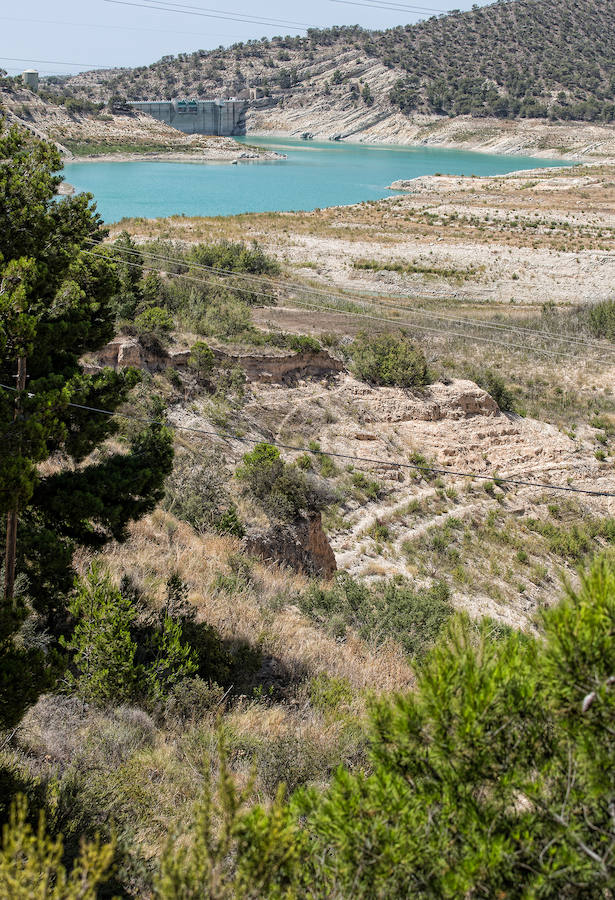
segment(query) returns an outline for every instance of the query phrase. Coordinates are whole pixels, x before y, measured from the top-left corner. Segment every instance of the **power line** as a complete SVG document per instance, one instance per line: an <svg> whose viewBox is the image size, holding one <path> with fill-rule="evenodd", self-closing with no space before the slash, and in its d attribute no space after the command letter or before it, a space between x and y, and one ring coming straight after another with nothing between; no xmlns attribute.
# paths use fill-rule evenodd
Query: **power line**
<svg viewBox="0 0 615 900"><path fill-rule="evenodd" d="M69 402L66 406L97 414L121 418L146 424L170 427L171 430L216 437L226 440L235 440L241 443L252 444L267 443L279 448L298 453L309 453L315 456L324 456L386 467L391 467L471 479L475 479L551 491L571 493L603 497L615 497L615 493L596 491L576 487L555 485L538 482L532 482L496 475L485 475L473 472L459 471L438 467L358 456L331 451L315 450L308 447L298 447L273 440L266 440L226 434L213 430L176 425L168 421L164 422L153 418L136 416ZM0 388L14 392L18 392L16 387L0 384ZM29 393L30 398L37 394Z"/></svg>
<svg viewBox="0 0 615 900"><path fill-rule="evenodd" d="M283 288L290 287L311 294L347 301L351 300L410 312L413 314L463 324L475 325L484 328L490 328L542 336L559 341L582 344L601 352L613 350L601 343L579 338L570 338L559 334L538 329L530 329L514 324L486 322L481 320L460 318L379 300L362 295L328 291L303 285L297 282L277 282L260 275L235 272L177 258L161 256L145 249L134 249L119 247L121 252L150 258L191 268L201 269L223 275L230 275L251 281L262 282ZM96 243L91 241L92 246Z"/></svg>
<svg viewBox="0 0 615 900"><path fill-rule="evenodd" d="M396 319L343 310L338 307L304 302L292 297L289 302L317 311L327 311L353 318L359 318L391 324L398 328L408 327L427 333L442 335L447 335L467 340L493 344L507 348L520 350L525 352L530 351L543 354L558 359L567 355L565 352L551 351L539 348L509 343L492 338L470 335L445 329L428 327L414 322L406 322ZM180 273L164 272L169 277L184 278L198 284L216 284L216 282L193 278ZM146 271L147 266L121 258L123 264ZM277 302L278 298L272 294L254 292L254 296L266 297ZM83 249L84 252L107 259L104 255L91 250ZM230 291L240 291L244 289L231 285L226 285ZM234 273L226 273L232 277Z"/></svg>
<svg viewBox="0 0 615 900"><path fill-rule="evenodd" d="M224 276L233 276L246 280L284 288L291 288L319 296L380 306L384 309L396 309L426 318L496 330L544 337L551 340L584 346L602 353L614 353L615 349L598 342L580 338L574 338L539 329L532 329L513 324L486 322L475 319L466 319L392 303L360 295L328 291L303 285L297 282L277 282L267 277L226 270L203 264L155 254L145 249L134 249L119 247L118 251L187 267L205 270ZM274 295L268 295L275 299Z"/></svg>
<svg viewBox="0 0 615 900"><path fill-rule="evenodd" d="M327 311L355 319L359 318L391 324L399 329L405 327L411 328L428 333L452 336L467 340L489 343L511 349L541 353L558 359L566 355L565 353L524 346L475 335L469 336L463 333L437 328L432 328L412 322L405 322L395 319L342 310L335 306L318 305L306 303L295 298L290 298L292 303L317 311ZM216 282L208 282L202 279L191 278L180 273L163 272L169 277L184 278L198 284L216 284ZM123 264L145 271L147 267L142 264L121 259ZM262 296L277 301L276 295L254 292L254 296ZM84 252L107 259L109 258L95 251L83 249ZM232 291L239 291L243 289L228 284L227 288Z"/></svg>
<svg viewBox="0 0 615 900"><path fill-rule="evenodd" d="M236 22L275 28L280 27L287 27L289 23L273 20L266 20L261 18L253 17L248 18L242 17L238 14L230 13L226 14L221 11L214 13L196 11L199 8L187 9L165 5L152 5L149 3L134 2L134 0L104 0L104 2L119 5L135 7L156 11L169 12L196 16L227 21ZM311 26L296 25L297 29L303 31L307 31Z"/></svg>
<svg viewBox="0 0 615 900"><path fill-rule="evenodd" d="M385 11L416 13L430 13L435 14L448 12L446 10L412 6L390 2L383 3L375 2L367 2L367 0L330 0L330 2L346 5L379 9Z"/></svg>
<svg viewBox="0 0 615 900"><path fill-rule="evenodd" d="M35 59L18 58L0 57L0 60L8 61L43 64L74 66L81 66L85 68L89 68L110 69L114 68L113 66L87 63L77 63L62 61L55 61Z"/></svg>
<svg viewBox="0 0 615 900"><path fill-rule="evenodd" d="M525 346L476 335L470 335L445 329L434 328L418 324L414 322L406 322L396 319L379 316L370 315L366 313L358 313L342 310L337 307L317 305L301 301L293 297L292 302L315 311L329 311L352 318L360 318L394 325L399 329L406 327L413 328L426 333L456 337L466 341L488 343L509 349L514 349L526 352L533 352L559 359L566 356L566 352L551 351L541 348Z"/></svg>
<svg viewBox="0 0 615 900"><path fill-rule="evenodd" d="M136 26L111 25L99 23L81 23L52 20L40 20L27 18L20 18L5 16L0 16L0 20L33 24L55 25L62 27L78 27L89 28L97 31L101 29L106 30L130 31L160 33L161 29L151 28ZM168 35L189 36L193 38L205 38L218 37L237 38L238 34L216 33L211 33L207 35L194 34L194 32L172 31L165 28L163 34Z"/></svg>
<svg viewBox="0 0 615 900"><path fill-rule="evenodd" d="M403 321L399 319L343 310L336 306L303 302L292 296L290 302L316 310L326 310L342 315L384 322L394 325L398 328L406 327L413 328L426 333L442 334L482 343L488 343L513 349L538 353L555 358L560 358L568 355L567 351L555 351L533 346L517 344L499 340L495 338L453 331L446 329L422 325L416 322ZM368 306L386 308L385 304L365 299L357 300L341 295L324 295L334 299L353 300ZM260 276L246 276L241 273L235 273L194 264L194 268L202 268L219 273L227 278L231 277L258 278ZM415 316L421 316L431 319L449 318L418 310L392 306ZM163 272L170 277L180 277L200 284L216 284L216 282L195 279L181 273ZM254 291L254 296L264 297L277 302L279 298L275 294ZM175 264L190 266L191 264L175 259L153 256L151 257ZM121 259L124 264L145 270L145 265ZM483 327L483 323L473 320L455 320L450 321L462 321L477 327ZM126 249L126 252L142 255L148 255L147 251L140 252ZM241 287L226 285L230 291L242 291ZM568 340L553 334L547 336L552 340ZM614 352L609 348L597 346L595 350ZM103 254L83 250L94 255L103 256ZM121 252L125 248L118 248Z"/></svg>
<svg viewBox="0 0 615 900"><path fill-rule="evenodd" d="M199 5L194 5L184 2L177 2L177 0L144 0L149 5L170 7L185 10L213 13L225 15L242 17L245 16L266 22L271 22L282 25L293 26L310 27L305 23L280 19L277 17L271 17L227 10L203 7Z"/></svg>

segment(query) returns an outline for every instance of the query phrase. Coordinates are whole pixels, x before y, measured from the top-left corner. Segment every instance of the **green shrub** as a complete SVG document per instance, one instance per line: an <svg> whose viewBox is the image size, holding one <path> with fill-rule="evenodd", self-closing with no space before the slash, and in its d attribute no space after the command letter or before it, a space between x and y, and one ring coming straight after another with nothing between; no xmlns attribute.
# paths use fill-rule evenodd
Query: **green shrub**
<svg viewBox="0 0 615 900"><path fill-rule="evenodd" d="M366 499L374 501L380 498L383 493L383 488L381 484L374 479L370 478L362 471L352 471L350 479L353 488L361 494Z"/></svg>
<svg viewBox="0 0 615 900"><path fill-rule="evenodd" d="M513 632L493 636L490 622L478 627L467 618L458 619L419 672L417 689L403 697L381 701L373 711L373 776L340 772L325 795L311 792L299 806L310 839L308 883L312 878L316 896L323 896L334 880L339 896L369 897L558 896L562 888L574 898L606 896L613 882L612 865L603 866L601 829L611 829L607 798L611 797L615 696L609 685L615 659L615 568L601 559L583 579L581 588L544 617L545 638L536 639Z"/></svg>
<svg viewBox="0 0 615 900"><path fill-rule="evenodd" d="M135 326L138 332L145 334L149 333L157 335L165 335L174 329L174 322L172 317L168 311L160 307L152 307L145 310L135 318Z"/></svg>
<svg viewBox="0 0 615 900"><path fill-rule="evenodd" d="M215 366L215 357L213 352L205 342L201 341L197 341L191 348L190 355L188 361L190 367L194 373L198 382L206 382L212 374Z"/></svg>
<svg viewBox="0 0 615 900"><path fill-rule="evenodd" d="M292 520L303 512L318 508L321 501L315 492L309 487L304 473L296 466L285 463L276 447L262 442L252 451L244 455L242 463L235 475L243 486L245 491L253 496L269 514L282 520Z"/></svg>
<svg viewBox="0 0 615 900"><path fill-rule="evenodd" d="M229 294L219 293L209 304L201 324L203 333L225 339L237 339L245 332L251 328L251 320L250 309L246 303Z"/></svg>
<svg viewBox="0 0 615 900"><path fill-rule="evenodd" d="M437 465L430 462L430 460L423 454L418 451L413 451L409 456L409 461L412 466L416 467L413 471L413 477L417 480L423 479L429 482L435 481L439 474L429 467L432 465Z"/></svg>
<svg viewBox="0 0 615 900"><path fill-rule="evenodd" d="M215 525L216 530L219 533L241 538L245 535L245 529L239 517L236 507L232 504L219 518Z"/></svg>
<svg viewBox="0 0 615 900"><path fill-rule="evenodd" d="M314 337L303 335L291 335L288 339L288 347L298 353L309 351L310 352L319 352L322 348L320 343Z"/></svg>
<svg viewBox="0 0 615 900"><path fill-rule="evenodd" d="M299 468L305 471L309 471L313 469L313 462L312 457L309 453L304 453L298 457L295 463Z"/></svg>
<svg viewBox="0 0 615 900"><path fill-rule="evenodd" d="M231 403L236 406L240 406L245 394L245 388L246 376L244 371L241 367L225 361L217 368L215 383L215 398L224 402Z"/></svg>
<svg viewBox="0 0 615 900"><path fill-rule="evenodd" d="M310 681L309 688L310 705L324 713L334 711L340 706L351 702L353 698L353 692L350 683L346 678L330 676L322 671Z"/></svg>
<svg viewBox="0 0 615 900"><path fill-rule="evenodd" d="M167 582L166 603L162 618L170 618L181 626L181 639L192 652L196 667L194 671L186 675L184 679L191 685L194 681L193 675L206 682L228 685L234 675L233 670L235 663L233 655L215 628L207 623L197 621L197 608L188 601L188 587L176 573L170 576ZM152 643L152 628L144 628L143 643ZM173 694L180 690L182 679L176 679L169 693ZM195 691L200 688L196 684Z"/></svg>
<svg viewBox="0 0 615 900"><path fill-rule="evenodd" d="M223 270L227 272L235 271L263 275L274 275L279 274L280 270L279 264L271 257L267 256L256 241L249 246L241 242L232 243L232 242L223 241L215 244L198 244L192 247L185 256L187 262Z"/></svg>
<svg viewBox="0 0 615 900"><path fill-rule="evenodd" d="M198 669L197 655L190 645L183 640L182 625L165 611L157 626L141 627L136 622L138 613L133 592L123 580L122 590L116 589L105 572L96 563L85 578L79 580L76 593L69 609L76 622L71 637L62 643L71 654L71 667L65 678L66 689L90 703L101 706L136 701L156 705L165 700L168 693L177 683L194 675Z"/></svg>
<svg viewBox="0 0 615 900"><path fill-rule="evenodd" d="M525 522L526 527L531 531L541 534L547 541L550 552L565 559L580 562L590 553L596 550L600 541L615 545L615 519L608 518L600 519L590 518L583 522L576 522L568 527L564 524L557 525L532 518L528 518Z"/></svg>
<svg viewBox="0 0 615 900"><path fill-rule="evenodd" d="M489 393L498 405L501 411L506 412L516 412L516 402L514 394L508 386L503 378L497 373L490 369L482 370L474 371L471 375L472 380Z"/></svg>
<svg viewBox="0 0 615 900"><path fill-rule="evenodd" d="M354 772L340 766L329 787L304 789L287 804L278 801L269 814L261 807L239 828L228 826L223 834L242 834L241 844L226 846L215 858L234 859L227 875L222 875L217 896L344 898L370 898L544 897L597 898L610 896L613 887L612 834L613 759L615 752L615 561L602 556L582 578L578 592L569 587L564 601L543 616L541 636L528 635L458 615L418 668L416 686L404 695L380 698L372 707L370 764ZM190 853L179 846L168 856L178 889L171 897L214 895L204 889L210 854ZM292 762L302 750L291 746L290 752L274 751L276 773L289 766L291 785L307 780L305 770L296 771ZM210 809L195 820L203 828L221 814ZM241 810L233 784L227 788L230 809ZM239 892L235 872L250 876Z"/></svg>
<svg viewBox="0 0 615 900"><path fill-rule="evenodd" d="M188 643L183 641L183 625L166 615L163 619L161 626L155 633L154 638L150 645L150 659L145 667L143 683L149 702L156 704L164 703L170 693L180 683L193 677L199 668L195 651Z"/></svg>
<svg viewBox="0 0 615 900"><path fill-rule="evenodd" d="M588 313L588 321L591 332L598 338L606 338L610 340L615 340L615 300L607 300L592 306Z"/></svg>
<svg viewBox="0 0 615 900"><path fill-rule="evenodd" d="M390 540L391 536L391 532L387 525L377 520L369 527L369 533L372 538L379 543L383 543Z"/></svg>
<svg viewBox="0 0 615 900"><path fill-rule="evenodd" d="M321 475L325 478L330 478L334 477L338 474L338 470L332 458L328 454L323 454L318 456Z"/></svg>
<svg viewBox="0 0 615 900"><path fill-rule="evenodd" d="M113 586L108 575L97 565L93 565L87 576L78 582L77 590L69 608L75 620L75 625L71 638L64 641L64 645L72 654L72 666L65 679L67 689L79 695L84 701L98 704L127 702L134 698L138 685L139 671L135 661L137 646L131 634L131 628L136 618L137 613L132 601Z"/></svg>
<svg viewBox="0 0 615 900"><path fill-rule="evenodd" d="M275 898L291 897L287 892L299 864L300 849L291 813L283 803L284 791L280 790L268 813L253 805L253 781L242 790L237 787L228 766L228 756L221 738L217 783L208 778L201 796L196 803L192 822L184 835L172 835L162 858L154 895L159 900L196 900L203 897L219 900Z"/></svg>
<svg viewBox="0 0 615 900"><path fill-rule="evenodd" d="M167 367L164 374L166 378L171 385L177 389L180 389L182 386L182 381L180 376L176 369L172 367Z"/></svg>
<svg viewBox="0 0 615 900"><path fill-rule="evenodd" d="M200 457L198 463L187 454L176 459L174 470L167 480L163 504L165 508L200 532L211 529L220 533L241 537L245 534L236 509L231 500L227 485L230 475L224 467L223 462L213 457Z"/></svg>
<svg viewBox="0 0 615 900"><path fill-rule="evenodd" d="M242 465L236 472L236 477L247 486L255 497L263 500L270 492L277 479L284 471L285 465L278 448L266 443L259 443L254 450L244 455Z"/></svg>
<svg viewBox="0 0 615 900"><path fill-rule="evenodd" d="M362 638L377 644L387 639L397 640L409 655L421 655L437 637L445 623L453 612L448 589L444 583L438 583L429 588L416 590L406 579L396 577L373 588L345 574L339 574L331 587L313 583L299 599L300 609L338 636L344 635L348 627L356 630Z"/></svg>
<svg viewBox="0 0 615 900"><path fill-rule="evenodd" d="M391 385L408 388L425 386L432 381L424 354L406 335L395 336L390 334L371 336L361 332L350 347L349 351L352 361L352 373L360 380L377 385Z"/></svg>
<svg viewBox="0 0 615 900"><path fill-rule="evenodd" d="M319 442L314 440L310 440L308 446L309 450L314 454L314 459L317 464L322 476L326 478L334 477L338 474L338 470L332 458L322 450ZM308 468L307 464L304 463L300 468ZM312 464L308 467L312 469Z"/></svg>

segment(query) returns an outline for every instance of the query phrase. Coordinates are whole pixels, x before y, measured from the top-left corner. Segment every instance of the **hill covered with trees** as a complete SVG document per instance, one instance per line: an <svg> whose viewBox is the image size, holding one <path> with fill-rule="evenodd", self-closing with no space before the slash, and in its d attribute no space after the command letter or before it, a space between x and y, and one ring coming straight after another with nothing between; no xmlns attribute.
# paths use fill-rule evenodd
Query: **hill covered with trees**
<svg viewBox="0 0 615 900"><path fill-rule="evenodd" d="M230 48L168 56L147 67L86 73L67 80L60 89L92 100L194 97L245 95L250 88L259 88L260 107L296 110L321 104L382 118L395 113L510 118L526 117L609 122L615 120L615 11L610 0L514 0L431 18L420 23L372 33L357 26L308 31L307 35L237 43Z"/></svg>

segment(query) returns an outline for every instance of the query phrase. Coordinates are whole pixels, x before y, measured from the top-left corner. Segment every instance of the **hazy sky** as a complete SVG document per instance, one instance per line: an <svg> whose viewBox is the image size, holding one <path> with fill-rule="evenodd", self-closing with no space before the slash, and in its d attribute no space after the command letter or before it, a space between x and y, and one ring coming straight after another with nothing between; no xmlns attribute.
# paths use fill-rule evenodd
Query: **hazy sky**
<svg viewBox="0 0 615 900"><path fill-rule="evenodd" d="M0 2L0 55L0 66L12 75L28 67L36 68L43 74L56 74L79 71L96 66L132 66L150 63L165 55L215 47L267 36L303 33L296 25L248 23L213 17L218 11L228 17L265 18L313 27L323 27L336 24L357 24L371 28L384 28L417 21L430 15L412 11L412 6L424 8L420 0L379 0L394 7L411 7L407 12L371 8L372 0L356 0L356 5L336 0L313 0L309 3L294 3L287 0L263 0L258 4L245 0L172 0L172 5L200 11L201 15L176 10L169 12L141 7L152 0L122 0L118 3L101 0L30 0L23 4ZM445 0L424 0L424 7L437 12L451 8L469 9L476 0L458 0L450 8Z"/></svg>

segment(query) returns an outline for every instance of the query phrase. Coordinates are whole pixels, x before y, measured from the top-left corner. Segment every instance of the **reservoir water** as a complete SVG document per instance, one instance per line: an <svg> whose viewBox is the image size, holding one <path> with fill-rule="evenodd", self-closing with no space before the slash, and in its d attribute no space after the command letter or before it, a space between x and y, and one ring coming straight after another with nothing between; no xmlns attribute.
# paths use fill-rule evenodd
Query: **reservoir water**
<svg viewBox="0 0 615 900"><path fill-rule="evenodd" d="M557 166L562 164L549 160L427 148L304 141L289 139L256 138L251 136L242 141L288 154L287 160L243 163L236 165L151 161L66 163L65 178L79 191L89 191L94 194L100 213L108 224L126 217L205 216L229 215L248 212L305 210L379 199L393 194L387 187L395 180L412 178L427 174L494 175L532 168Z"/></svg>

